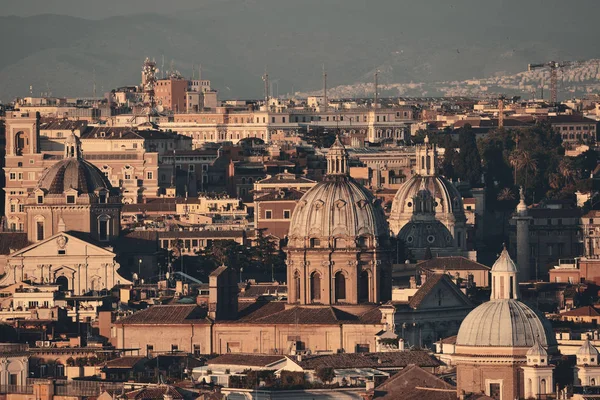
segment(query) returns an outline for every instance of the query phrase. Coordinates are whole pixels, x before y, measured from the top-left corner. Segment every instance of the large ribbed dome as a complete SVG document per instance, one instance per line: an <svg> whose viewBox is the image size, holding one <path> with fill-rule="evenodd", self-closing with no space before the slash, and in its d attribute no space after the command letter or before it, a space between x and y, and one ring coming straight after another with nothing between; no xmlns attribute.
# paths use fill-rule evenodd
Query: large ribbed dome
<svg viewBox="0 0 600 400"><path fill-rule="evenodd" d="M489 347L520 347L529 348L538 343L544 347L555 346L556 341L549 323L545 318L521 301L513 299L502 299L489 301L479 306L469 313L460 326L456 342L456 346Z"/></svg>
<svg viewBox="0 0 600 400"><path fill-rule="evenodd" d="M109 190L112 188L110 184L103 173L92 164L84 160L73 158L67 158L55 164L44 172L39 182L38 187L47 191L48 194L61 194L72 188L78 191L78 195L91 193L102 188Z"/></svg>
<svg viewBox="0 0 600 400"><path fill-rule="evenodd" d="M398 190L394 198L389 219L390 228L393 233L397 234L405 224L409 222L413 214L413 202L415 197L423 190L429 191L435 200L435 210L436 218L448 226L447 222L461 221L465 219L462 198L460 194L453 184L443 177L438 175L425 176L419 175L415 175L403 184Z"/></svg>
<svg viewBox="0 0 600 400"><path fill-rule="evenodd" d="M388 230L383 210L373 195L353 179L346 175L330 175L305 193L297 205L293 213L289 230L290 245L300 247L304 247L293 241L297 239L303 242L305 238L357 237L361 236L388 237ZM355 243L347 243L353 247Z"/></svg>

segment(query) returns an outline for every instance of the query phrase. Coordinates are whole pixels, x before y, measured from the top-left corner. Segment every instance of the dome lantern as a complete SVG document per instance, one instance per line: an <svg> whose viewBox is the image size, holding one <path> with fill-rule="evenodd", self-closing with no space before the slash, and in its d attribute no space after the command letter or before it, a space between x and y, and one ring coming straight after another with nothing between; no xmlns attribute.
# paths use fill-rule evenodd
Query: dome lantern
<svg viewBox="0 0 600 400"><path fill-rule="evenodd" d="M80 160L84 157L82 157L81 143L78 137L75 134L73 129L70 135L66 139L64 143L64 159L72 158Z"/></svg>
<svg viewBox="0 0 600 400"><path fill-rule="evenodd" d="M349 165L348 160L349 156L345 148L340 139L339 135L336 135L336 140L329 149L326 157L327 161L327 175L349 175Z"/></svg>
<svg viewBox="0 0 600 400"><path fill-rule="evenodd" d="M490 300L519 299L518 278L518 270L516 265L510 256L505 246L504 247L499 257L494 264L491 271L492 279L492 290Z"/></svg>

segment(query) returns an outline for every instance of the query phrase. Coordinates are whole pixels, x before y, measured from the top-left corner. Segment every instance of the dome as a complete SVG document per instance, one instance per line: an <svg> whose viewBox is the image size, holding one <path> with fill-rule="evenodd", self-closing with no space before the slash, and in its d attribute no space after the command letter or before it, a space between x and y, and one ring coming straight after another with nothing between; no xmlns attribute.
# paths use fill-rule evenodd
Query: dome
<svg viewBox="0 0 600 400"><path fill-rule="evenodd" d="M587 337L583 345L577 350L576 355L577 357L592 356L596 357L599 355L599 351L597 350L595 346L592 345Z"/></svg>
<svg viewBox="0 0 600 400"><path fill-rule="evenodd" d="M518 270L516 265L510 256L505 246L499 257L494 264L492 268L492 272L512 272L516 273Z"/></svg>
<svg viewBox="0 0 600 400"><path fill-rule="evenodd" d="M439 248L454 247L453 239L451 234L447 227L441 222L436 220L430 221L415 221L404 225L397 237L405 242L409 248Z"/></svg>
<svg viewBox="0 0 600 400"><path fill-rule="evenodd" d="M389 220L390 228L393 233L397 233L411 218L413 214L414 198L418 196L421 191L426 190L430 193L434 199L434 210L436 214L436 218L445 223L465 220L462 198L460 194L453 184L443 177L438 175L425 176L419 175L415 175L403 184L398 190L393 200Z"/></svg>
<svg viewBox="0 0 600 400"><path fill-rule="evenodd" d="M66 191L72 188L78 191L78 195L93 193L99 189L103 189L110 190L112 187L103 173L96 167L92 164L84 160L76 158L67 158L55 164L44 172L38 184L38 188L45 190L49 194L62 194Z"/></svg>
<svg viewBox="0 0 600 400"><path fill-rule="evenodd" d="M347 247L355 247L354 239L364 235L376 238L387 237L389 233L384 213L378 202L371 193L349 176L340 174L326 176L324 181L319 183L306 192L295 207L291 220L289 229L290 247L305 247L304 240L308 238L317 238L326 239L336 237L346 237L353 241L347 243Z"/></svg>
<svg viewBox="0 0 600 400"><path fill-rule="evenodd" d="M515 347L528 348L533 347L537 343L544 347L555 346L556 341L549 323L545 318L524 303L514 299L503 299L501 300L493 300L482 304L469 313L460 326L456 342L456 346L483 347Z"/></svg>
<svg viewBox="0 0 600 400"><path fill-rule="evenodd" d="M535 342L537 343L527 351L526 356L529 357L546 357L548 356L548 352L546 350L543 346L541 346L539 342Z"/></svg>

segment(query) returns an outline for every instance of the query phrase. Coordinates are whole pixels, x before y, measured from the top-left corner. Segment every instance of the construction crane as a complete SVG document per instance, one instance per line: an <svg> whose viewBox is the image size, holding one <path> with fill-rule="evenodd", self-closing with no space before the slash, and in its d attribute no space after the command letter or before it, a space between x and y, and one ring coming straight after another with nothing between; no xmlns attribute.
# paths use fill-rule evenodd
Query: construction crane
<svg viewBox="0 0 600 400"><path fill-rule="evenodd" d="M557 103L558 95L558 69L571 66L577 64L576 62L563 62L549 61L549 62L537 64L528 64L528 71L531 71L542 68L549 68L550 72L551 84L550 82L551 95L550 99L551 103Z"/></svg>

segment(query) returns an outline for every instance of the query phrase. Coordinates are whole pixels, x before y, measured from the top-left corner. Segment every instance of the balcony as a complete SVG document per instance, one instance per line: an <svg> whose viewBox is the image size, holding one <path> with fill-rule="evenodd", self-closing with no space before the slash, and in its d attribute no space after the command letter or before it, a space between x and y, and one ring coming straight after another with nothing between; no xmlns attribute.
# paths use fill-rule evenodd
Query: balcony
<svg viewBox="0 0 600 400"><path fill-rule="evenodd" d="M132 187L142 187L143 185L143 180L139 179L122 179L120 180L119 181L119 187L131 188Z"/></svg>

